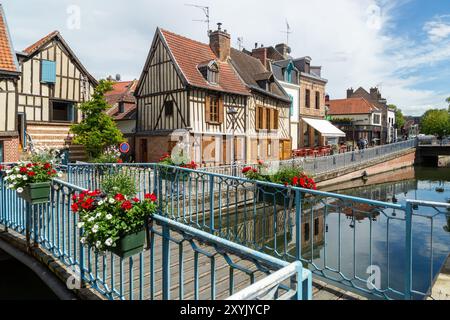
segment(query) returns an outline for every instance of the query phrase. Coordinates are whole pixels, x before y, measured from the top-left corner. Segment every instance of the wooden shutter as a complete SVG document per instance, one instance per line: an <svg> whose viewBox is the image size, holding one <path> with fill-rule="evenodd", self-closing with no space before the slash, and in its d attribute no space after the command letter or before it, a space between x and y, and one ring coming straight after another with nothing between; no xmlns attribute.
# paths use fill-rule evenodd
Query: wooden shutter
<svg viewBox="0 0 450 320"><path fill-rule="evenodd" d="M274 130L278 130L279 128L279 111L278 109L274 109Z"/></svg>
<svg viewBox="0 0 450 320"><path fill-rule="evenodd" d="M206 122L210 122L211 121L210 106L211 100L209 96L206 96L205 99L205 120Z"/></svg>
<svg viewBox="0 0 450 320"><path fill-rule="evenodd" d="M261 129L260 126L260 108L258 105L255 110L256 117L255 118L255 128L256 130L260 130Z"/></svg>
<svg viewBox="0 0 450 320"><path fill-rule="evenodd" d="M219 122L221 125L224 121L224 101L223 97L219 97L218 102L219 100L219 111L218 109L219 115Z"/></svg>
<svg viewBox="0 0 450 320"><path fill-rule="evenodd" d="M268 129L272 130L276 129L275 126L275 111L277 110L273 109L270 109L270 128Z"/></svg>
<svg viewBox="0 0 450 320"><path fill-rule="evenodd" d="M262 114L262 128L260 129L268 129L267 126L267 113L265 108L261 108L260 114L261 112Z"/></svg>

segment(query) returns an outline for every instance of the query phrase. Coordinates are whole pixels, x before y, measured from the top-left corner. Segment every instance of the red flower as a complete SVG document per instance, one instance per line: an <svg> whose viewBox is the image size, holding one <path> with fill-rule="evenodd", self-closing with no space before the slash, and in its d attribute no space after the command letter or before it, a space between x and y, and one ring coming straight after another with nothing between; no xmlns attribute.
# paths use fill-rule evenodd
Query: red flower
<svg viewBox="0 0 450 320"><path fill-rule="evenodd" d="M114 198L115 200L120 202L125 200L125 197L121 194L117 194Z"/></svg>
<svg viewBox="0 0 450 320"><path fill-rule="evenodd" d="M152 194L146 194L145 197L146 200L150 200L152 202L156 202L157 200L156 194L155 196L152 192Z"/></svg>
<svg viewBox="0 0 450 320"><path fill-rule="evenodd" d="M92 197L96 197L100 195L101 194L100 190L96 190L94 191L88 192L88 196Z"/></svg>
<svg viewBox="0 0 450 320"><path fill-rule="evenodd" d="M29 162L26 166L29 168L31 168L33 165L30 163Z"/></svg>
<svg viewBox="0 0 450 320"><path fill-rule="evenodd" d="M33 177L37 174L35 172L31 171L26 174L30 177Z"/></svg>
<svg viewBox="0 0 450 320"><path fill-rule="evenodd" d="M1 165L0 166L0 170L3 170L4 167Z"/></svg>
<svg viewBox="0 0 450 320"><path fill-rule="evenodd" d="M131 208L133 207L131 202L130 201L126 201L124 202L123 202L122 206L121 204L122 209L127 210L133 209Z"/></svg>
<svg viewBox="0 0 450 320"><path fill-rule="evenodd" d="M77 201L77 196L75 195L72 196L72 201L75 202Z"/></svg>
<svg viewBox="0 0 450 320"><path fill-rule="evenodd" d="M140 199L136 197L132 199L133 201L137 203L140 202Z"/></svg>
<svg viewBox="0 0 450 320"><path fill-rule="evenodd" d="M123 162L123 160L122 159L118 159L117 162L117 163L122 164Z"/></svg>
<svg viewBox="0 0 450 320"><path fill-rule="evenodd" d="M78 204L75 203L71 205L71 208L73 212L78 212L79 211L79 207Z"/></svg>
<svg viewBox="0 0 450 320"><path fill-rule="evenodd" d="M292 185L296 186L297 184L298 186L298 181L299 181L298 177L294 177L292 180Z"/></svg>
<svg viewBox="0 0 450 320"><path fill-rule="evenodd" d="M261 165L265 164L264 163L263 160L258 160L258 164Z"/></svg>
<svg viewBox="0 0 450 320"><path fill-rule="evenodd" d="M51 164L47 163L44 164L44 169L47 170L51 168L53 166Z"/></svg>
<svg viewBox="0 0 450 320"><path fill-rule="evenodd" d="M28 171L26 167L21 167L20 169L20 173L27 173L27 171Z"/></svg>
<svg viewBox="0 0 450 320"><path fill-rule="evenodd" d="M245 174L253 170L253 168L251 167L245 167L242 171L243 174Z"/></svg>

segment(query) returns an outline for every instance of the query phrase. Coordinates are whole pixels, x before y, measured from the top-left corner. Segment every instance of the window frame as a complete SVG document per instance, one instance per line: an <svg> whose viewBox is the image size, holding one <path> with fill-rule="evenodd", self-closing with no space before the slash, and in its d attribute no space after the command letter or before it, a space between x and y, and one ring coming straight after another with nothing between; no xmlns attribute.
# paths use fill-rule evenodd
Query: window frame
<svg viewBox="0 0 450 320"><path fill-rule="evenodd" d="M310 109L311 105L311 91L310 89L306 89L305 92L305 108L306 108Z"/></svg>
<svg viewBox="0 0 450 320"><path fill-rule="evenodd" d="M170 117L174 115L174 101L170 100L166 100L164 103L164 113L166 117Z"/></svg>

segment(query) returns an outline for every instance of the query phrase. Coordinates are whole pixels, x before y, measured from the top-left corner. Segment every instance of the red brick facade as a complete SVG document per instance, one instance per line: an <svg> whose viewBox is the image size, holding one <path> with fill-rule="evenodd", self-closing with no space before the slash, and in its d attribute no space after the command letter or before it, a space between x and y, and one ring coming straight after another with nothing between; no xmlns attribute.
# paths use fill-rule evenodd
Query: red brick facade
<svg viewBox="0 0 450 320"><path fill-rule="evenodd" d="M0 138L0 143L4 144L3 145L3 161L6 162L16 162L18 161L20 157L19 146L19 137L7 137L3 138L4 137Z"/></svg>

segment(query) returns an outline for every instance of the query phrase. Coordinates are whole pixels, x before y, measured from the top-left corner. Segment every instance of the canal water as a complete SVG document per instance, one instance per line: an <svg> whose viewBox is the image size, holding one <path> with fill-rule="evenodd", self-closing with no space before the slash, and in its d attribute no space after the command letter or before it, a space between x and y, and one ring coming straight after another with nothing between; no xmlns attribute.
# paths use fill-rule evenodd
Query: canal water
<svg viewBox="0 0 450 320"><path fill-rule="evenodd" d="M35 273L25 266L2 251L0 249L0 300L57 300L57 297L53 293L41 280Z"/></svg>
<svg viewBox="0 0 450 320"><path fill-rule="evenodd" d="M329 213L325 219L325 235L327 239L327 248L319 246L313 251L315 264L321 268L327 266L332 269L341 270L342 275L351 278L368 279L368 266L375 266L369 271L373 273L377 267L381 274L381 289L390 288L402 292L404 287L405 253L405 230L404 213L391 210L379 211L369 208L356 208L353 213ZM444 168L415 167L392 172L379 176L371 178L367 181L360 181L358 187L345 189L341 186L334 192L365 198L400 204L405 203L405 199L411 199L442 202L450 202L450 169ZM450 253L450 212L440 209L448 214L438 214L433 208L420 208L419 212L427 217L413 216L413 290L424 293L428 291L446 259ZM394 294L389 297L396 298L400 297ZM359 285L364 286L363 281L359 281ZM418 300L420 295L415 296Z"/></svg>

